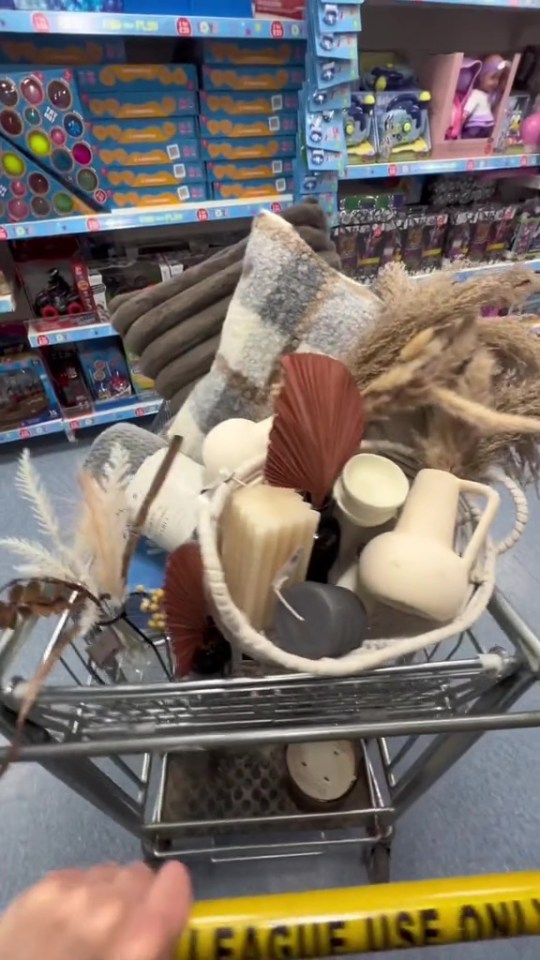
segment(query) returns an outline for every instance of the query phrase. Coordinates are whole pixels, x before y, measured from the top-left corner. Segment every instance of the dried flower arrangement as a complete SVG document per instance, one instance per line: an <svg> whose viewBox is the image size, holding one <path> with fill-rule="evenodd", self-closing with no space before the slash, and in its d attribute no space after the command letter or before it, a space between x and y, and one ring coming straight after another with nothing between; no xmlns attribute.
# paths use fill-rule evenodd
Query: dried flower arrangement
<svg viewBox="0 0 540 960"><path fill-rule="evenodd" d="M540 280L526 268L517 266L504 273L457 283L453 271L445 271L420 283L414 280L397 264L382 271L377 290L384 304L380 320L356 346L347 363L363 396L368 436L390 436L412 446L418 456L418 468L432 466L474 479L484 479L495 464L523 481L538 478L540 463L535 439L540 432L540 403L536 387L540 374L540 345L528 329L527 318L507 317L485 319L480 316L481 308L495 303L514 309L540 288Z"/></svg>
<svg viewBox="0 0 540 960"><path fill-rule="evenodd" d="M78 478L82 496L78 521L72 537L68 540L59 517L26 449L22 453L15 486L29 504L39 530L49 541L48 547L37 541L8 537L0 539L0 544L16 555L21 562L15 568L20 577L6 585L7 601L0 601L0 626L14 627L18 617L45 616L66 612L68 616L53 648L29 683L18 716L16 736L0 774L10 763L18 748L20 733L41 686L68 644L80 636L86 636L97 624L110 622L121 615L127 595L127 577L130 563L150 508L167 476L182 443L181 437L173 437L160 467L135 517L131 520L127 498L128 456L120 445L114 447L99 481L83 470Z"/></svg>

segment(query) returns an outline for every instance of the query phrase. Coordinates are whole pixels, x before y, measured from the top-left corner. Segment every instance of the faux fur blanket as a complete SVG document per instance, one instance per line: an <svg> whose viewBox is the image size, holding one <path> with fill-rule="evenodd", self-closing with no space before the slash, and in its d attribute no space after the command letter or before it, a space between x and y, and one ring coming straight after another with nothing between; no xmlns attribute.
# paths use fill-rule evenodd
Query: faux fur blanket
<svg viewBox="0 0 540 960"><path fill-rule="evenodd" d="M371 329L380 313L381 303L373 293L340 274L314 253L291 226L280 217L270 213L262 213L254 220L244 259L242 274L229 305L218 351L210 371L195 387L174 421L174 430L184 436L186 453L197 457L204 434L224 419L236 417L258 420L270 415L272 391L280 376L280 358L285 354L298 351L320 352L344 360L365 333Z"/></svg>

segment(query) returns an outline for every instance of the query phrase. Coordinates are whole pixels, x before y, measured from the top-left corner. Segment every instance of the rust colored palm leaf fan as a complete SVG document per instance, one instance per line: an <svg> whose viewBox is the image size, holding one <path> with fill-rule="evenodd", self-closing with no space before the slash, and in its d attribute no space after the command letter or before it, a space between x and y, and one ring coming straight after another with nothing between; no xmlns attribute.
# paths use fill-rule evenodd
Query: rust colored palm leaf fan
<svg viewBox="0 0 540 960"><path fill-rule="evenodd" d="M167 629L172 645L176 667L176 677L184 676L190 672L196 652L203 647L209 619L204 586L202 558L198 544L191 542L182 545L170 555L167 561L164 588L164 606Z"/></svg>
<svg viewBox="0 0 540 960"><path fill-rule="evenodd" d="M348 369L339 361L322 355L303 353L285 356L281 361L285 375L283 387L276 403L265 468L265 480L272 485L290 487L309 495L313 506L320 509L331 492L335 481L346 463L358 450L362 438L364 421L362 398Z"/></svg>

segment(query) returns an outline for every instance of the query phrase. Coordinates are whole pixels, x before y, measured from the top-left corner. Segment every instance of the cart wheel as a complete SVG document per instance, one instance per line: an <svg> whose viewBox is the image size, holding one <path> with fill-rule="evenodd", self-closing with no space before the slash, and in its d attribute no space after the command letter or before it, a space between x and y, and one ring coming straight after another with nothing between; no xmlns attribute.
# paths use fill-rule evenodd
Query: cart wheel
<svg viewBox="0 0 540 960"><path fill-rule="evenodd" d="M390 856L391 854L390 847L382 843L380 843L371 848L368 858L367 866L369 878L371 883L376 884L388 883L390 880Z"/></svg>

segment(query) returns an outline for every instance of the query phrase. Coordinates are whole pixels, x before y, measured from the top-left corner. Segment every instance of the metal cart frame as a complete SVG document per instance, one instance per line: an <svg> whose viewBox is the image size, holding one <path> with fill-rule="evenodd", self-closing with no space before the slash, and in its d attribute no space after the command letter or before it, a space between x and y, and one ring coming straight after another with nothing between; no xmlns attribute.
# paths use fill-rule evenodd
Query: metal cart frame
<svg viewBox="0 0 540 960"><path fill-rule="evenodd" d="M540 641L498 590L477 628L441 644L415 660L354 677L319 679L307 676L241 676L230 679L179 682L111 683L111 673L94 666L86 641L78 641L62 656L57 669L64 674L42 690L27 722L17 760L36 762L140 839L148 859L176 857L218 860L317 854L333 847L356 847L366 855L373 881L388 881L391 838L397 819L488 731L540 725L540 711L512 712L517 702L536 680L540 663ZM363 761L359 781L340 810L305 812L296 808L286 788L282 747L290 742L353 739L361 742ZM0 634L0 730L11 741L25 684L17 672L17 658L32 645L34 622L24 620L15 630ZM47 657L64 623L61 618L40 659ZM105 628L124 632L124 640L134 643L127 624ZM493 645L493 629L499 632L500 644ZM162 637L161 665L168 649Z"/></svg>

